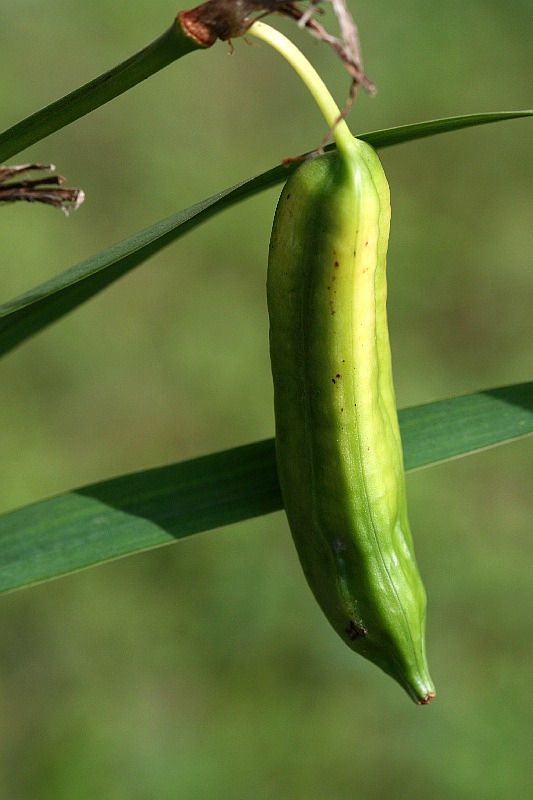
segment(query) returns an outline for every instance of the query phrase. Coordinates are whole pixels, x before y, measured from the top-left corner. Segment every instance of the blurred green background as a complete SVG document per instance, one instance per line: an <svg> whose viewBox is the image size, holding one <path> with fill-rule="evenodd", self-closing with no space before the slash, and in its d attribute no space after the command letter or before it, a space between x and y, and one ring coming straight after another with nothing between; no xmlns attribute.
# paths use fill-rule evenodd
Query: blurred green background
<svg viewBox="0 0 533 800"><path fill-rule="evenodd" d="M531 560L533 442L528 440L409 475L410 517L429 598L428 647L438 697L430 707L417 709L390 679L346 649L322 617L303 581L283 514L275 514L0 598L0 797L9 800L118 800L370 798L523 798L530 797L533 647ZM180 460L273 435L264 284L269 234L278 188L216 217L0 362L1 511L110 476ZM325 128L306 92L276 53L237 40L233 57L225 44L186 57L117 100L12 160L54 161L71 184L85 188L87 204L69 219L47 207L2 207L2 301L167 215L318 144ZM532 378L533 124L528 119L442 136L381 152L392 191L393 223L389 257L390 323L399 406L404 406ZM368 71L380 89L374 100L361 96L349 119L354 133L442 116L531 107L533 11L531 0L509 4L499 0L455 0L429 5L421 0L354 2ZM172 0L3 0L0 99L2 129L114 65L159 35L181 7ZM348 79L329 51L286 23L273 21L302 45L342 103Z"/></svg>

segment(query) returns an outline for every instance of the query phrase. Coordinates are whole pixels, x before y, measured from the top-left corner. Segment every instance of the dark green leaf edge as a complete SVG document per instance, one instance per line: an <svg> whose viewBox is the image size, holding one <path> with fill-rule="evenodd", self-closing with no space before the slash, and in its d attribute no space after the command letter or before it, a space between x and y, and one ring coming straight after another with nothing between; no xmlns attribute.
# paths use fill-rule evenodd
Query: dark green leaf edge
<svg viewBox="0 0 533 800"><path fill-rule="evenodd" d="M270 439L173 465L127 475L79 489L0 516L0 592L10 591L77 571L107 561L167 544L197 533L279 510L282 506L275 461L274 439ZM494 389L405 409L399 412L406 470L411 470L458 457L533 434L533 382Z"/></svg>
<svg viewBox="0 0 533 800"><path fill-rule="evenodd" d="M8 352L31 336L83 303L162 249L215 214L265 189L285 181L297 165L293 164L288 167L277 166L260 175L221 192L141 231L0 306L0 356ZM363 134L359 137L377 148L382 148L437 134L494 122L532 116L533 110L485 113L419 123Z"/></svg>

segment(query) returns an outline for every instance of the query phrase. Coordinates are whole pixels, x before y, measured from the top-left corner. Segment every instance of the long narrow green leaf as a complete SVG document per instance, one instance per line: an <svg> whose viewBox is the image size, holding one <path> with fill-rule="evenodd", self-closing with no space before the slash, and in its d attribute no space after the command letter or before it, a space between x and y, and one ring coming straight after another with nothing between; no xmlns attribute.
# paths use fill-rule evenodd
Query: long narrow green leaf
<svg viewBox="0 0 533 800"><path fill-rule="evenodd" d="M153 42L115 67L0 133L0 164L23 150L107 103L178 59L192 51L205 48L185 33L177 17L171 26ZM453 119L457 127L477 125L495 121L494 114L478 114L467 117L458 117ZM419 136L413 137L407 130L418 126L407 126L403 129L410 139L450 130L451 120L434 120L434 130L430 131L422 124ZM521 116L523 112L504 116L499 119ZM441 131L437 128L441 123ZM405 140L400 138L397 142Z"/></svg>
<svg viewBox="0 0 533 800"><path fill-rule="evenodd" d="M271 439L174 465L129 475L83 488L0 516L0 593L56 577L112 559L166 544L199 532L272 512L282 507L275 463L274 440ZM533 433L533 381L437 402L399 411L406 469L414 469L469 453Z"/></svg>
<svg viewBox="0 0 533 800"><path fill-rule="evenodd" d="M297 166L293 164L287 168L278 166L256 177L239 184L149 227L129 238L84 261L18 297L0 306L0 356L8 352L22 342L75 308L190 230L219 212L269 187L284 181ZM533 111L516 111L481 114L430 121L360 135L377 149L445 132L488 123L533 115Z"/></svg>
<svg viewBox="0 0 533 800"><path fill-rule="evenodd" d="M64 97L31 115L0 134L0 164L12 156L108 102L181 57L197 49L201 49L200 45L184 33L177 19L165 33L152 43L117 66Z"/></svg>

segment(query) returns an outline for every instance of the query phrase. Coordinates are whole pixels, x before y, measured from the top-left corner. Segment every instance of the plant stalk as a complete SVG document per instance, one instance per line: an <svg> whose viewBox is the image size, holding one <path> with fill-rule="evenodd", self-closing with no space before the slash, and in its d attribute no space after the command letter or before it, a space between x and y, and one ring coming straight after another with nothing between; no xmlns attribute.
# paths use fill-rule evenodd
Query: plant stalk
<svg viewBox="0 0 533 800"><path fill-rule="evenodd" d="M146 47L123 62L83 86L26 118L0 134L0 164L14 155L108 102L188 53L198 49L205 49L205 46L187 34L177 18L172 25L157 39Z"/></svg>
<svg viewBox="0 0 533 800"><path fill-rule="evenodd" d="M334 99L316 70L296 46L285 36L270 26L257 20L247 31L247 35L251 35L267 43L281 54L293 68L306 85L316 102L332 132L338 150L341 155L352 150L354 138Z"/></svg>

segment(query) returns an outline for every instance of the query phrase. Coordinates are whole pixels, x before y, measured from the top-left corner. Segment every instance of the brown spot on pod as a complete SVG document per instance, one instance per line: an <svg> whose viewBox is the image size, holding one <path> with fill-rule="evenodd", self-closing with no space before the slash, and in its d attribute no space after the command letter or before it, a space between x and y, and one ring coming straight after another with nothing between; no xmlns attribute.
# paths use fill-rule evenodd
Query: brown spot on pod
<svg viewBox="0 0 533 800"><path fill-rule="evenodd" d="M366 628L360 624L355 623L353 620L350 620L346 628L345 627L345 632L350 640L350 641L354 641L360 638L365 637L369 634Z"/></svg>

